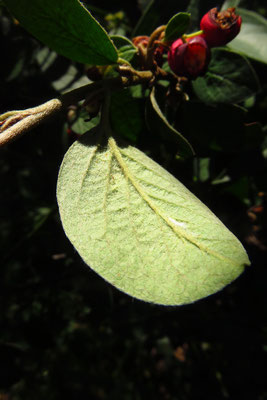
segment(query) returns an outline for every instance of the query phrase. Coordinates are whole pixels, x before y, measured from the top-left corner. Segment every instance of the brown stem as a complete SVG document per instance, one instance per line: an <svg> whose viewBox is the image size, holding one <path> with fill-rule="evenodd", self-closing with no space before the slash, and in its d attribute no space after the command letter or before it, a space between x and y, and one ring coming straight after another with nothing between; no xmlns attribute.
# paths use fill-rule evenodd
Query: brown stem
<svg viewBox="0 0 267 400"><path fill-rule="evenodd" d="M146 65L147 69L151 69L153 68L154 60L154 52L157 45L157 41L161 35L162 35L166 28L166 25L161 25L163 26L158 27L151 35L149 40L147 48Z"/></svg>
<svg viewBox="0 0 267 400"><path fill-rule="evenodd" d="M130 86L140 84L151 81L153 74L151 71L136 71L131 68L120 66L119 70L126 72L126 69L128 69L126 74L122 72L122 74L127 76L120 76L89 84L73 90L64 94L58 98L53 99L39 106L25 110L19 110L8 112L0 116L0 121L4 121L0 129L0 147L2 147L18 138L28 131L39 125L40 123L44 122L52 116L83 99L94 92L99 92L100 89L112 91L121 89Z"/></svg>
<svg viewBox="0 0 267 400"><path fill-rule="evenodd" d="M163 25L161 26L154 30L154 31L151 35L149 40L147 48L150 49L153 45L156 40L158 40L159 36L165 31L166 27L166 25Z"/></svg>

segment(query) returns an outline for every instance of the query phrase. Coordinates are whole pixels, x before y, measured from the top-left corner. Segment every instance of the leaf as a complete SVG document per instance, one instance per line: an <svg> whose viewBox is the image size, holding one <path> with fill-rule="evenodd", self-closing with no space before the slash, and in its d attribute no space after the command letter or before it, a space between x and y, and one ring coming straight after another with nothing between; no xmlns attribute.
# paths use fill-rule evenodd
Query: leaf
<svg viewBox="0 0 267 400"><path fill-rule="evenodd" d="M130 61L131 61L134 56L137 52L137 49L130 40L123 36L117 35L112 35L111 38L114 44L118 50L118 54L120 58L125 60L129 62Z"/></svg>
<svg viewBox="0 0 267 400"><path fill-rule="evenodd" d="M84 68L78 68L81 66L77 64L76 65L69 60L59 55L47 47L43 47L35 52L34 60L38 63L39 67L42 72L43 77L51 82L51 86L57 91L61 93L80 87L89 83L90 82L88 78L84 72Z"/></svg>
<svg viewBox="0 0 267 400"><path fill-rule="evenodd" d="M67 152L60 169L57 187L57 195L61 219L66 234L84 261L101 276L116 287L134 297L150 302L169 305L178 305L192 302L216 292L239 276L249 262L246 252L235 236L219 221L216 216L176 179L142 152L131 146L119 147L111 136L99 145L100 128L96 128L74 143Z"/></svg>
<svg viewBox="0 0 267 400"><path fill-rule="evenodd" d="M75 134L82 135L84 134L97 125L98 125L99 121L99 116L97 116L88 121L88 114L81 112L77 119L74 122L71 126L71 129Z"/></svg>
<svg viewBox="0 0 267 400"><path fill-rule="evenodd" d="M240 0L226 0L223 4L221 8L221 10L225 10L232 7L236 7L234 8L238 7L238 6L240 2Z"/></svg>
<svg viewBox="0 0 267 400"><path fill-rule="evenodd" d="M197 78L192 84L197 95L203 102L211 104L214 103L239 103L254 94L259 90L259 83L255 72L247 59L241 55L226 49L214 48L216 49L212 49L212 58L207 73L202 77Z"/></svg>
<svg viewBox="0 0 267 400"><path fill-rule="evenodd" d="M228 154L235 154L235 157L244 151L246 146L245 122L247 117L244 109L236 105L230 104L226 104L210 105L197 101L188 101L183 103L178 112L176 118L177 118L178 126L184 133L189 140L193 147L197 149L197 157L211 157L217 160L220 156L217 152L224 152L224 157ZM214 164L210 171L214 171Z"/></svg>
<svg viewBox="0 0 267 400"><path fill-rule="evenodd" d="M143 35L150 35L154 29L156 29L159 25L164 24L175 14L176 14L178 10L185 11L188 5L189 0L180 0L179 4L178 4L172 0L165 0L163 6L162 0L151 0L148 4L143 13L136 26L132 35L134 36Z"/></svg>
<svg viewBox="0 0 267 400"><path fill-rule="evenodd" d="M30 0L5 0L6 5L10 11L31 34L60 54L75 61L88 64L99 65L107 65L116 63L118 59L118 55L116 50L108 35L101 26L78 0Z"/></svg>
<svg viewBox="0 0 267 400"><path fill-rule="evenodd" d="M110 114L112 127L120 136L125 138L131 141L131 143L136 143L137 139L141 132L144 124L144 115L141 105L143 104L142 100L133 97L129 88L114 92L111 97Z"/></svg>
<svg viewBox="0 0 267 400"><path fill-rule="evenodd" d="M150 0L139 0L138 3L139 7L142 11L146 11L144 10L146 9L150 2Z"/></svg>
<svg viewBox="0 0 267 400"><path fill-rule="evenodd" d="M152 132L160 137L165 141L175 143L178 149L179 155L186 157L194 155L195 153L192 147L185 137L172 126L170 124L162 112L157 102L155 94L155 89L152 89L150 96L147 103L146 112L146 118L147 124L149 128Z"/></svg>
<svg viewBox="0 0 267 400"><path fill-rule="evenodd" d="M228 44L228 47L237 52L239 52L251 58L264 63L267 63L267 20L255 12L239 8L238 7L237 12L242 18L242 24L240 32L235 39Z"/></svg>
<svg viewBox="0 0 267 400"><path fill-rule="evenodd" d="M167 42L173 41L179 38L186 32L189 27L190 23L190 13L180 12L172 17L168 23L165 32L165 36L164 40Z"/></svg>

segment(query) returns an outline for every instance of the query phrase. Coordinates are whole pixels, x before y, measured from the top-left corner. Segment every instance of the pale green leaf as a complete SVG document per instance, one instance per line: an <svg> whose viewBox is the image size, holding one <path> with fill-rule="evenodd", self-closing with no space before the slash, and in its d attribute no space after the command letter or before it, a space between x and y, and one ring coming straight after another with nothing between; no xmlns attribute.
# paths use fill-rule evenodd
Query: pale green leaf
<svg viewBox="0 0 267 400"><path fill-rule="evenodd" d="M98 136L100 132L97 127L74 143L66 154L59 173L57 192L60 214L64 229L71 242L86 263L105 279L119 289L136 298L159 304L174 305L189 303L209 295L221 289L241 274L245 265L249 265L247 254L239 241L218 219L215 215L176 179L142 152L131 146L118 146L112 136L100 145Z"/></svg>
<svg viewBox="0 0 267 400"><path fill-rule="evenodd" d="M87 64L100 65L106 65L114 63L118 60L118 54L112 42L107 34L101 26L78 0L5 0L5 3L10 11L28 31L41 41L60 54L75 61Z"/></svg>
<svg viewBox="0 0 267 400"><path fill-rule="evenodd" d="M242 18L241 30L234 40L227 45L232 49L260 62L267 63L267 20L260 15L255 12L247 10L238 7L237 12Z"/></svg>

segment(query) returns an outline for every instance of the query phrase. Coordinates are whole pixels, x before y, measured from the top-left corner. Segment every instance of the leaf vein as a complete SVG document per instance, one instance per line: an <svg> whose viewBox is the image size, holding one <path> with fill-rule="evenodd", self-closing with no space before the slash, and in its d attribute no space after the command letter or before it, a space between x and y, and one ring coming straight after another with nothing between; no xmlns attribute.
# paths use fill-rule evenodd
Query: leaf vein
<svg viewBox="0 0 267 400"><path fill-rule="evenodd" d="M217 252L212 250L208 247L200 243L190 234L180 227L171 222L164 214L153 202L147 194L142 188L137 181L130 171L122 156L121 149L117 145L113 137L108 138L108 144L111 151L116 159L125 176L131 183L135 188L143 199L150 207L154 211L156 215L160 216L164 221L182 241L185 239L193 245L197 247L201 250L214 257L219 259L230 263L236 265L237 263L233 260L224 256Z"/></svg>

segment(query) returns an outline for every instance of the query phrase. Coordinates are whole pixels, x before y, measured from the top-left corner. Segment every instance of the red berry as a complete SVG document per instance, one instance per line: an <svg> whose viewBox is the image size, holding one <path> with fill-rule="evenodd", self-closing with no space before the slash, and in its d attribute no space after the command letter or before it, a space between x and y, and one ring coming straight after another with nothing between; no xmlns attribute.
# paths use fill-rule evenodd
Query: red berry
<svg viewBox="0 0 267 400"><path fill-rule="evenodd" d="M206 41L210 47L221 46L225 45L236 37L240 30L242 21L241 17L235 14L235 8L229 8L219 13L217 8L213 8L207 13L203 17L200 23L200 27L204 32L202 36Z"/></svg>
<svg viewBox="0 0 267 400"><path fill-rule="evenodd" d="M172 45L169 51L168 56L168 61L169 65L172 70L176 75L194 79L202 75L206 72L208 64L210 60L210 51L205 40L200 36L195 36L195 37L187 39L186 43L181 39L176 40Z"/></svg>

